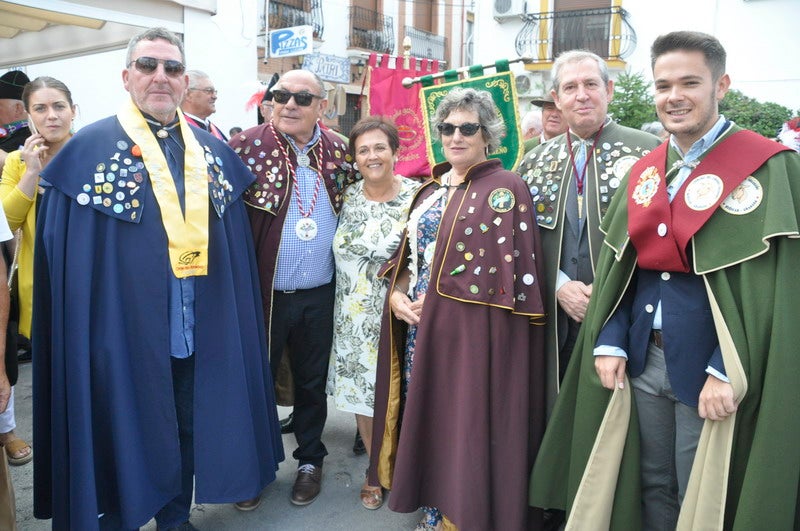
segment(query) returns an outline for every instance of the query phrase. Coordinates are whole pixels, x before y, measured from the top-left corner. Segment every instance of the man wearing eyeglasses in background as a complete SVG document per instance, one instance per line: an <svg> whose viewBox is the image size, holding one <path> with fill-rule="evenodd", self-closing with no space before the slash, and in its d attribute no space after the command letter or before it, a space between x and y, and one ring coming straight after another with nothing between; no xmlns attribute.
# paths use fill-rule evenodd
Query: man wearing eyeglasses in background
<svg viewBox="0 0 800 531"><path fill-rule="evenodd" d="M197 70L190 70L186 72L188 79L188 85L181 105L181 109L188 123L206 130L220 140L227 142L227 138L221 130L209 120L209 116L217 111L215 105L218 92L215 88L209 76L204 72Z"/></svg>
<svg viewBox="0 0 800 531"><path fill-rule="evenodd" d="M334 271L332 244L341 205L341 193L349 167L346 142L331 131L321 128L318 123L328 103L322 80L310 71L292 70L283 74L272 89L274 109L271 120L236 135L229 143L256 176L256 180L245 195L255 243L261 284L264 313L269 333L272 374L276 379L285 349L289 357L294 388L294 432L298 446L293 455L298 461L298 470L290 501L297 506L311 504L320 493L323 460L327 452L321 438L327 415L326 380L333 333ZM259 505L260 496L235 505L241 510L253 510Z"/></svg>
<svg viewBox="0 0 800 531"><path fill-rule="evenodd" d="M177 35L158 27L131 38L121 79L130 95L117 114L81 129L49 164L42 176L50 186L43 199L38 223L33 334L37 338L34 357L34 418L36 447L34 511L38 518L52 518L53 529L138 529L155 516L158 529L195 529L188 521L195 477L197 503L223 503L254 496L273 480L283 455L265 343L254 251L241 195L254 178L228 147L205 131L189 127L178 107L187 86L183 46Z"/></svg>

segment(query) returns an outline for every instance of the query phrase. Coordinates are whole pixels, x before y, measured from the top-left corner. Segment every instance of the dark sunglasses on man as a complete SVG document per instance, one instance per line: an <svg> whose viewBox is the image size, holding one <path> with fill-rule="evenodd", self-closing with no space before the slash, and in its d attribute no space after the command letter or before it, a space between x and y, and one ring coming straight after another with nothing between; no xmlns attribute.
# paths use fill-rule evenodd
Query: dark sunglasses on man
<svg viewBox="0 0 800 531"><path fill-rule="evenodd" d="M185 65L180 61L168 59L164 60L144 56L146 57L140 57L128 64L128 68L133 64L137 70L144 74L152 74L157 68L159 63L163 65L165 74L170 77L178 77L184 74L185 70Z"/></svg>
<svg viewBox="0 0 800 531"><path fill-rule="evenodd" d="M320 96L306 92L292 92L280 89L272 90L273 99L275 103L282 104L286 104L292 98L294 98L296 104L305 107L310 106L314 98L322 99Z"/></svg>
<svg viewBox="0 0 800 531"><path fill-rule="evenodd" d="M452 136L457 128L463 136L474 136L479 130L485 127L478 123L464 123L460 125L450 124L452 123L442 122L437 125L437 129L442 136Z"/></svg>

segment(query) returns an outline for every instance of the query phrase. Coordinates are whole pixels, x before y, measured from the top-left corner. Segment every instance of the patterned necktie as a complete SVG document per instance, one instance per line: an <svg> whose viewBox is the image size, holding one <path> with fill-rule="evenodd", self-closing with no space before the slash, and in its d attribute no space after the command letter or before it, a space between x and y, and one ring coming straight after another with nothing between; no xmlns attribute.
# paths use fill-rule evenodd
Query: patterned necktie
<svg viewBox="0 0 800 531"><path fill-rule="evenodd" d="M585 190L585 173L587 161L586 149L586 142L580 141L575 154L575 169L578 173L575 177L576 181L576 189L577 187L577 181L580 181L580 192L577 196L578 212L579 219L581 219L581 227L582 229L583 209L583 202Z"/></svg>

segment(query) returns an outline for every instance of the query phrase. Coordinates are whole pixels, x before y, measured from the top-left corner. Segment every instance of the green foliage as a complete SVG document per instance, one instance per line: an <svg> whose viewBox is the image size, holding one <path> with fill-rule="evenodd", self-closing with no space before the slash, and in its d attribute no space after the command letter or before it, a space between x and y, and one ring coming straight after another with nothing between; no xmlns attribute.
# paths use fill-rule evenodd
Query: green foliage
<svg viewBox="0 0 800 531"><path fill-rule="evenodd" d="M800 110L795 113L790 109L773 102L760 102L736 90L729 90L719 105L719 112L743 128L750 129L769 138L774 138L783 124L795 114L800 114ZM614 98L609 105L609 112L615 121L623 125L638 129L642 124L657 120L651 83L645 80L643 74L626 72L619 75L615 83Z"/></svg>
<svg viewBox="0 0 800 531"><path fill-rule="evenodd" d="M740 90L729 90L719 105L719 112L743 128L750 129L768 138L775 138L783 123L792 117L792 110L776 103L770 102L763 103L745 95Z"/></svg>
<svg viewBox="0 0 800 531"><path fill-rule="evenodd" d="M657 120L654 101L651 88L651 83L645 80L643 74L626 72L619 75L615 83L613 100L609 105L609 113L618 124L638 129L645 123Z"/></svg>

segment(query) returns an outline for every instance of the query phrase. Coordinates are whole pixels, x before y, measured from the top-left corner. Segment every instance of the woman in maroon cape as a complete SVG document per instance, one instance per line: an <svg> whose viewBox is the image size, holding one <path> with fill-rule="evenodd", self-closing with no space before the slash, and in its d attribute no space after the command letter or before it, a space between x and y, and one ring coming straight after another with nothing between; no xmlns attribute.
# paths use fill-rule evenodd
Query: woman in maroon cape
<svg viewBox="0 0 800 531"><path fill-rule="evenodd" d="M412 205L407 230L397 253L380 272L392 279L381 333L370 473L372 483L391 489L390 509L409 513L423 507L423 517L416 529L521 530L540 527L541 516L527 507L527 480L544 428L544 391L543 316L538 230L534 219L530 194L518 175L503 169L499 160L487 158L497 147L506 128L488 92L455 88L442 99L432 123L441 138L446 162L434 167L433 178L422 186Z"/></svg>

